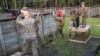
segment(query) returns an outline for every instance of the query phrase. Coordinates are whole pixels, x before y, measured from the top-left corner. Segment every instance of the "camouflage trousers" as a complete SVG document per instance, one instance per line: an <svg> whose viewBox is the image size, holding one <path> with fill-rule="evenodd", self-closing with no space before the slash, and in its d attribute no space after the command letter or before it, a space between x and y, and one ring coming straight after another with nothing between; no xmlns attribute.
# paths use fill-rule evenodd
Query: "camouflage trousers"
<svg viewBox="0 0 100 56"><path fill-rule="evenodd" d="M76 25L76 21L71 21L70 24L71 27L76 27L77 29Z"/></svg>
<svg viewBox="0 0 100 56"><path fill-rule="evenodd" d="M23 56L25 56L26 53L29 52L29 48L31 47L32 52L32 56L38 56L38 54L37 47L38 43L36 35L28 35L30 36L25 36L23 44L22 55Z"/></svg>
<svg viewBox="0 0 100 56"><path fill-rule="evenodd" d="M86 17L82 17L82 27L85 27L86 25Z"/></svg>

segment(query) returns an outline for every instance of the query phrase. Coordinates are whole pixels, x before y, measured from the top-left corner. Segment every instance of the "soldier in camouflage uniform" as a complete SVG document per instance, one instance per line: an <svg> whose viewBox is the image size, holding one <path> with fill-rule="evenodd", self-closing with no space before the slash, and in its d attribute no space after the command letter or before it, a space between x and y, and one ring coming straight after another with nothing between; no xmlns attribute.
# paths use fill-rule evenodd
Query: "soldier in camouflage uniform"
<svg viewBox="0 0 100 56"><path fill-rule="evenodd" d="M76 12L75 10L71 10L70 14L71 18L71 24L70 22L71 27L73 27L77 28L76 19L76 15L77 17Z"/></svg>
<svg viewBox="0 0 100 56"><path fill-rule="evenodd" d="M78 6L76 9L76 28L78 28L80 24L80 14Z"/></svg>
<svg viewBox="0 0 100 56"><path fill-rule="evenodd" d="M88 16L87 17L87 12L85 8L83 8L82 13L82 26L83 28L86 27L86 20Z"/></svg>
<svg viewBox="0 0 100 56"><path fill-rule="evenodd" d="M29 13L27 8L23 7L21 10L21 13L24 17L23 21L22 19L21 21L19 17L17 20L17 23L21 24L23 26L24 30L24 36L25 34L24 40L22 52L22 56L26 56L25 55L27 52L30 45L31 45L33 56L38 56L37 45L38 43L36 33L34 26L34 21L35 21L31 16L30 18L30 13Z"/></svg>
<svg viewBox="0 0 100 56"><path fill-rule="evenodd" d="M53 15L55 19L57 27L56 34L59 33L61 34L62 38L64 38L63 29L63 28L65 24L65 10L63 9L64 10L59 10L55 13L53 13ZM57 15L58 12L59 15Z"/></svg>
<svg viewBox="0 0 100 56"><path fill-rule="evenodd" d="M75 11L75 9L71 10L70 14L71 18L71 26L76 27L74 28L78 28L80 23L79 21L81 20L79 20L80 14L78 7L77 7Z"/></svg>

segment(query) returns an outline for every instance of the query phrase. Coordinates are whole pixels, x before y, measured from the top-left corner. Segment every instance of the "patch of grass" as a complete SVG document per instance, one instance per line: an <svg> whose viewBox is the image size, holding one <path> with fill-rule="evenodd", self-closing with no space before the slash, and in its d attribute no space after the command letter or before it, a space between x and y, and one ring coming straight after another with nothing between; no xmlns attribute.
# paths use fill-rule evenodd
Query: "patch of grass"
<svg viewBox="0 0 100 56"><path fill-rule="evenodd" d="M91 26L91 36L93 36L100 37L100 26L96 26L99 25L100 25L100 18L88 18L87 20L87 24ZM69 31L68 28L70 25L70 17L66 17L66 21L63 31L63 33L64 31L67 35ZM81 22L81 17L80 19L80 24Z"/></svg>
<svg viewBox="0 0 100 56"><path fill-rule="evenodd" d="M91 47L91 45L96 46L96 44L98 45L100 43L96 43L92 42L91 43L83 44L71 42L69 40L69 36L68 38L69 34L68 36L69 29L68 28L70 25L70 17L66 17L66 22L64 27L63 30L65 37L66 38L62 39L61 35L57 35L56 41L56 45L55 46L51 46L51 47L46 49L42 49L40 53L41 53L41 56L87 56L87 54L89 51L90 50L91 50L95 47ZM94 25L99 25L100 23L100 19L92 18L88 18L87 20L87 24L91 25L91 35L93 36L100 37L100 28ZM46 40L47 42L53 38L51 37L47 37Z"/></svg>
<svg viewBox="0 0 100 56"><path fill-rule="evenodd" d="M100 56L100 51L99 49L97 56Z"/></svg>

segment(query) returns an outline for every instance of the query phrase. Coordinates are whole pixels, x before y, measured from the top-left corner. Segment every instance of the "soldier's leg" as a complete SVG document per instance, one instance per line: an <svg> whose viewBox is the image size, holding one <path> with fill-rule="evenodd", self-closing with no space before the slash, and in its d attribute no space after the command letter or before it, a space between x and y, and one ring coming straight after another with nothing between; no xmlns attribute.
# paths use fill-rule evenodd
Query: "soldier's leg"
<svg viewBox="0 0 100 56"><path fill-rule="evenodd" d="M22 53L21 51L22 55L23 56L27 53L28 47L30 44L30 39L29 38L25 38L24 41L22 49Z"/></svg>
<svg viewBox="0 0 100 56"><path fill-rule="evenodd" d="M76 23L76 21L73 21L73 27L77 28Z"/></svg>
<svg viewBox="0 0 100 56"><path fill-rule="evenodd" d="M76 26L78 29L79 25L79 17L76 17Z"/></svg>
<svg viewBox="0 0 100 56"><path fill-rule="evenodd" d="M70 21L70 27L73 27L73 21Z"/></svg>
<svg viewBox="0 0 100 56"><path fill-rule="evenodd" d="M52 33L53 37L53 41L55 41L56 37L56 32L54 32Z"/></svg>
<svg viewBox="0 0 100 56"><path fill-rule="evenodd" d="M83 29L86 25L86 19L87 18L83 17Z"/></svg>
<svg viewBox="0 0 100 56"><path fill-rule="evenodd" d="M56 32L54 33L52 33L53 37L53 40L51 41L51 45L55 45L56 43Z"/></svg>
<svg viewBox="0 0 100 56"><path fill-rule="evenodd" d="M86 17L84 20L84 24L86 27Z"/></svg>
<svg viewBox="0 0 100 56"><path fill-rule="evenodd" d="M41 34L39 37L42 43L45 44L46 44L46 42L43 35Z"/></svg>
<svg viewBox="0 0 100 56"><path fill-rule="evenodd" d="M82 27L84 27L84 17L82 17Z"/></svg>
<svg viewBox="0 0 100 56"><path fill-rule="evenodd" d="M32 36L31 39L32 37L31 41L31 45L33 56L38 56L38 50L37 49L38 45L38 41L36 36Z"/></svg>
<svg viewBox="0 0 100 56"><path fill-rule="evenodd" d="M60 29L60 33L62 37L63 38L64 38L63 29Z"/></svg>
<svg viewBox="0 0 100 56"><path fill-rule="evenodd" d="M77 28L77 24L76 21L73 21L73 24L75 28ZM77 32L75 32L75 35L77 35Z"/></svg>

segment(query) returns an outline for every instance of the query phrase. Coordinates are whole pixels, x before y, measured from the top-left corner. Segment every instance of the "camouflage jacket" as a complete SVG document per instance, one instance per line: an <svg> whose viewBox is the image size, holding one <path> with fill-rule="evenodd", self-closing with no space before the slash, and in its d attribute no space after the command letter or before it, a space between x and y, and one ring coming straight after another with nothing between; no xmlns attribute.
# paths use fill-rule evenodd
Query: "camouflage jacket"
<svg viewBox="0 0 100 56"><path fill-rule="evenodd" d="M28 19L22 19L20 18L22 17L18 16L17 20L16 20L18 24L22 25L24 32L25 35L36 35L35 26L34 24L35 20L31 17Z"/></svg>

